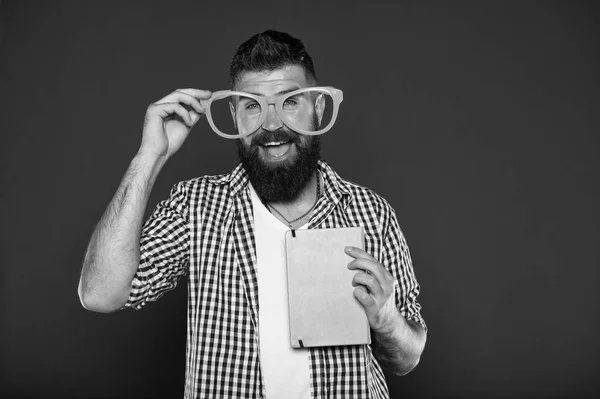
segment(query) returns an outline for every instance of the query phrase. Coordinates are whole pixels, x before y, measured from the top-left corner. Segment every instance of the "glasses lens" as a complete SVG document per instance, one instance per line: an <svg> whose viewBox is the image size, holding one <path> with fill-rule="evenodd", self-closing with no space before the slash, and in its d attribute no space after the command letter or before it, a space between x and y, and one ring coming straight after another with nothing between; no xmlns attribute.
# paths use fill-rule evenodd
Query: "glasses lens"
<svg viewBox="0 0 600 399"><path fill-rule="evenodd" d="M282 106L285 122L292 130L304 130L313 131L317 134L332 122L334 105L333 99L329 93L318 89L307 91L287 97L284 101Z"/></svg>
<svg viewBox="0 0 600 399"><path fill-rule="evenodd" d="M240 95L228 95L230 96L211 101L211 115L216 128L226 135L234 136L240 134L249 134L255 131L259 126L261 111L261 107L259 103L251 97Z"/></svg>

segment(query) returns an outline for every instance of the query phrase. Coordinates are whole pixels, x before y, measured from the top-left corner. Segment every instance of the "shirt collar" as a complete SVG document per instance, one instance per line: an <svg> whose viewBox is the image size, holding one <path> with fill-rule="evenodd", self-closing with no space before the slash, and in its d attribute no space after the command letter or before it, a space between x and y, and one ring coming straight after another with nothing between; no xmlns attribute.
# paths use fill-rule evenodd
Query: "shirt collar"
<svg viewBox="0 0 600 399"><path fill-rule="evenodd" d="M247 173L240 162L234 169L231 173L221 175L209 176L208 179L212 184L219 185L224 185L228 184L230 188L230 192L232 197L236 196L248 186L249 182L249 178Z"/></svg>
<svg viewBox="0 0 600 399"><path fill-rule="evenodd" d="M349 199L352 195L347 183L333 170L330 165L323 160L318 161L317 169L320 173L323 179L323 195L330 201L337 205L339 203L345 199Z"/></svg>

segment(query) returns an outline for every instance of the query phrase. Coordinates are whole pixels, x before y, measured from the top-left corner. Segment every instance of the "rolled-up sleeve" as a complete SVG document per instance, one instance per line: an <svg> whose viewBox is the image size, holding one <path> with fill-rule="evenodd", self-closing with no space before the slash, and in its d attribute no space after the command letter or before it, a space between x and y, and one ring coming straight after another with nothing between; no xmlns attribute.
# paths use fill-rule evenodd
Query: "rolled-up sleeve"
<svg viewBox="0 0 600 399"><path fill-rule="evenodd" d="M421 324L427 332L428 330L424 319L421 315L421 306L417 300L420 290L420 286L416 279L408 245L404 236L400 228L394 210L391 211L384 241L383 256L383 264L394 276L398 282L395 288L395 292L396 304L403 317L407 320L415 321Z"/></svg>
<svg viewBox="0 0 600 399"><path fill-rule="evenodd" d="M174 288L181 277L187 273L189 265L189 200L185 181L174 186L168 199L163 201L158 204L150 217L143 226L140 241L140 264L133 280L129 297L125 307L129 308L140 309L148 302L155 301Z"/></svg>

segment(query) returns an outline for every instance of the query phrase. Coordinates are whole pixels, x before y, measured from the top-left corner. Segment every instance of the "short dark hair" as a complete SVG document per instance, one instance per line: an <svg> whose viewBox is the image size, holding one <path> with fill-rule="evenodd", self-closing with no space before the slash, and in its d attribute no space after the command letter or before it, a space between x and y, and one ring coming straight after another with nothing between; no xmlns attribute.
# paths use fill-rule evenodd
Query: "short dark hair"
<svg viewBox="0 0 600 399"><path fill-rule="evenodd" d="M317 80L312 58L306 50L302 42L286 33L272 30L267 30L263 32L256 34L240 45L232 60L230 68L230 79L232 87L235 85L240 73L249 71L253 72L270 71L289 65L298 65L303 67L308 81L315 85Z"/></svg>

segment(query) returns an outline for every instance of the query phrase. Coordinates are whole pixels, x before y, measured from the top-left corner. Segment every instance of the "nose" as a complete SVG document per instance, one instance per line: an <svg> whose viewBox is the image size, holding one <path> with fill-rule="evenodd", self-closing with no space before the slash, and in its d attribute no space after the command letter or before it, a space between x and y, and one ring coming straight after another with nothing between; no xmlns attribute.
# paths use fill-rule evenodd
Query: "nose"
<svg viewBox="0 0 600 399"><path fill-rule="evenodd" d="M282 127L283 123L277 113L273 104L270 104L268 107L267 116L262 126L266 130L272 132Z"/></svg>

